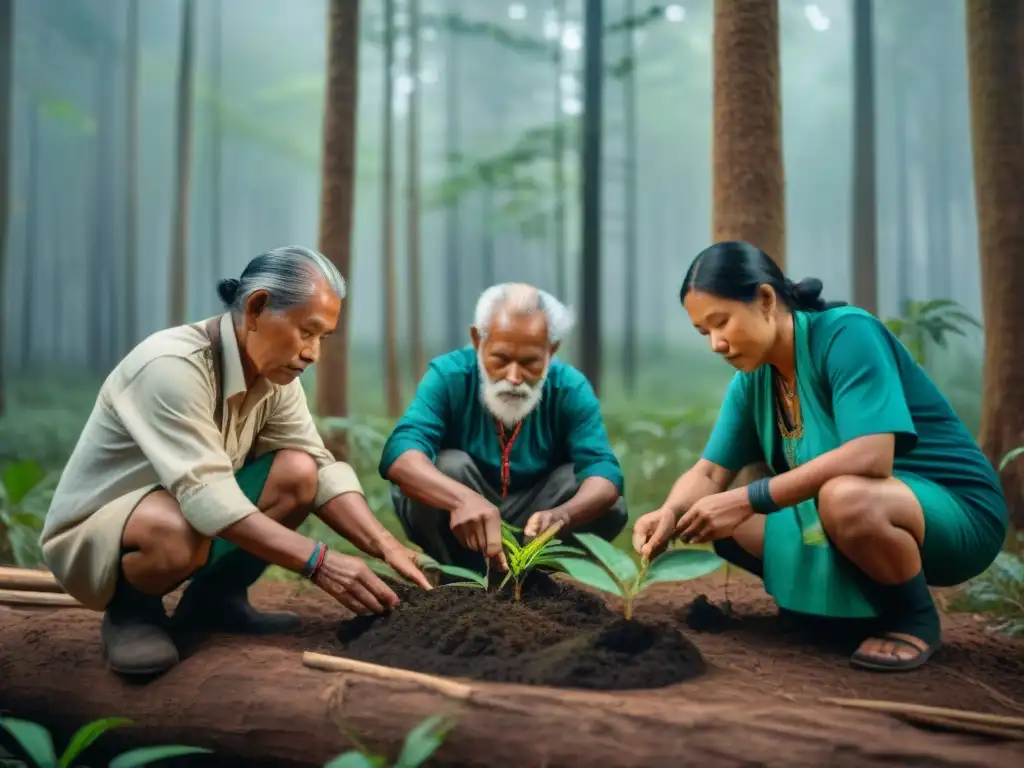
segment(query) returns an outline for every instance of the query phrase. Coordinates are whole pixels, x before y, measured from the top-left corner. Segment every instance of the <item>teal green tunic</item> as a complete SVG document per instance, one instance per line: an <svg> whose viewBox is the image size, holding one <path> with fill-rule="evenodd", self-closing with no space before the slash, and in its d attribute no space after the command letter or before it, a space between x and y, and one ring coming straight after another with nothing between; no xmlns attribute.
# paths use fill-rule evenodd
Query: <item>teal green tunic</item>
<svg viewBox="0 0 1024 768"><path fill-rule="evenodd" d="M385 478L396 459L407 450L419 450L433 460L441 449L458 449L470 455L486 480L496 489L501 489L501 450L496 422L480 400L480 376L475 348L467 347L433 359L412 401L385 444L379 466L380 475ZM579 483L591 476L604 477L624 494L624 477L606 433L599 402L591 386L580 371L555 358L551 363L540 403L524 421L510 452L509 493L533 486L561 465L572 463Z"/></svg>
<svg viewBox="0 0 1024 768"><path fill-rule="evenodd" d="M997 474L939 389L894 335L875 317L855 307L841 307L818 313L794 312L797 382L803 421L803 435L785 440L777 424L778 413L770 366L749 373L737 372L726 394L718 420L702 457L733 472L752 462L765 461L774 474L782 473L856 438L872 434L893 433L896 439L893 475L908 485L917 497L925 514L925 536L921 554L928 583L942 587L963 582L983 571L997 555L1006 537L1008 512ZM863 579L822 534L814 499L767 515L763 564L765 587L783 608L818 615L842 617L870 617L876 613L861 589Z"/></svg>

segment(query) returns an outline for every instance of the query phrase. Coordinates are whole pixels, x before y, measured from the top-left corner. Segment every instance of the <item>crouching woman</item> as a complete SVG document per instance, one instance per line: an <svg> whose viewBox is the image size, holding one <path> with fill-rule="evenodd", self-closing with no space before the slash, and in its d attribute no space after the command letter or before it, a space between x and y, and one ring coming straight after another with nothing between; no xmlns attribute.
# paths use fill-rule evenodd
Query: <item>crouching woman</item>
<svg viewBox="0 0 1024 768"><path fill-rule="evenodd" d="M821 300L819 280L792 283L765 253L744 242L719 242L697 255L687 274L679 296L694 326L737 371L701 459L677 481L663 507L638 519L634 528L633 545L641 554L654 555L676 536L693 543L712 542L719 555L760 577L779 606L795 613L837 618L876 618L881 631L861 644L850 661L856 667L878 671L908 670L923 665L940 645L940 620L928 587L958 585L983 572L999 553L1007 532L1007 508L996 473L936 385L881 321L861 309ZM742 466L764 461L772 474L743 487L726 490Z"/></svg>

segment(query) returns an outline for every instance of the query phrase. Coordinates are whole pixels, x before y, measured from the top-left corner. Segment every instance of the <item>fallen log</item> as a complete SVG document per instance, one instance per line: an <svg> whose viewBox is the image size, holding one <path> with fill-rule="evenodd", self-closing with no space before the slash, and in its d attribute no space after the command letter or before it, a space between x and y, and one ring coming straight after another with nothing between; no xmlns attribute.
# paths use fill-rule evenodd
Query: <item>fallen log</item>
<svg viewBox="0 0 1024 768"><path fill-rule="evenodd" d="M49 571L0 566L0 589L61 593L65 592L63 588Z"/></svg>
<svg viewBox="0 0 1024 768"><path fill-rule="evenodd" d="M75 610L33 615L0 608L0 710L45 723L64 735L96 716L126 716L138 725L104 734L102 743L120 749L170 742L207 747L243 766L317 767L351 747L344 732L393 758L408 730L425 717L455 709L456 725L435 757L440 766L548 766L615 765L625 768L695 764L717 768L752 765L892 767L914 764L947 767L1009 768L1020 764L1020 746L954 735L928 733L883 714L827 706L811 701L796 704L771 696L691 700L686 684L661 692L596 693L474 683L468 696L456 701L416 680L388 679L353 671L325 672L302 665L302 638L245 640L223 636L210 638L166 675L145 685L125 684L104 668L98 637L99 613Z"/></svg>
<svg viewBox="0 0 1024 768"><path fill-rule="evenodd" d="M64 608L73 607L82 608L82 604L72 596L62 593L28 590L0 589L0 604L17 605L51 607L60 607Z"/></svg>

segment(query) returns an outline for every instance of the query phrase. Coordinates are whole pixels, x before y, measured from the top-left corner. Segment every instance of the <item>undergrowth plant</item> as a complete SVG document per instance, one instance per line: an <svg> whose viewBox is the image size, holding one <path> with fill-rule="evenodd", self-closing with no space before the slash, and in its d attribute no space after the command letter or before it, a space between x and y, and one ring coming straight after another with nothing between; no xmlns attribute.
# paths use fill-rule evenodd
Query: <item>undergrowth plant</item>
<svg viewBox="0 0 1024 768"><path fill-rule="evenodd" d="M0 556L9 551L15 565L22 567L34 567L40 560L38 544L39 535L42 529L42 518L29 509L25 502L47 477L47 472L38 462L28 459L8 464L0 473Z"/></svg>
<svg viewBox="0 0 1024 768"><path fill-rule="evenodd" d="M509 569L499 588L504 588L511 578L514 583L514 600L521 601L523 584L530 572L539 567L557 567L559 558L577 555L585 556L585 552L576 548L562 544L555 536L561 528L561 524L553 525L529 542L521 545L516 536L521 530L502 521L502 538L503 548Z"/></svg>
<svg viewBox="0 0 1024 768"><path fill-rule="evenodd" d="M71 738L61 755L57 756L52 737L48 729L38 723L10 717L0 717L0 727L10 734L30 762L16 761L14 765L31 766L35 768L70 768L83 765L75 760L102 735L112 729L132 724L132 720L117 717L97 719L80 727ZM190 746L168 745L137 748L122 753L107 763L107 768L133 768L150 765L169 758L203 753L210 754L211 750Z"/></svg>
<svg viewBox="0 0 1024 768"><path fill-rule="evenodd" d="M346 735L358 748L345 753L324 764L323 768L420 768L443 743L454 724L452 720L442 715L434 715L423 720L407 734L397 760L389 765L387 757L374 754L360 743L352 734L346 732Z"/></svg>
<svg viewBox="0 0 1024 768"><path fill-rule="evenodd" d="M653 583L693 580L716 570L726 562L711 550L695 549L679 549L666 552L649 562L644 558L639 566L624 552L595 534L579 533L575 537L593 554L594 560L571 557L555 557L555 564L572 578L588 586L621 597L624 602L624 618L629 621L632 617L634 599Z"/></svg>

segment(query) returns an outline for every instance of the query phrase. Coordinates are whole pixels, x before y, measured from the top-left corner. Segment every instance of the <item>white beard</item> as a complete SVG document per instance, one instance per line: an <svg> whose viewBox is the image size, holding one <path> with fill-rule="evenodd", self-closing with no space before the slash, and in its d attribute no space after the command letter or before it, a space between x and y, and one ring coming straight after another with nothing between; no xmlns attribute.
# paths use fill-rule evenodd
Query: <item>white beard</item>
<svg viewBox="0 0 1024 768"><path fill-rule="evenodd" d="M525 382L514 385L505 380L493 381L488 375L479 352L477 352L477 361L481 379L480 398L483 405L496 419L509 428L513 428L524 420L541 402L544 384L549 371L550 357L540 378L532 387Z"/></svg>

